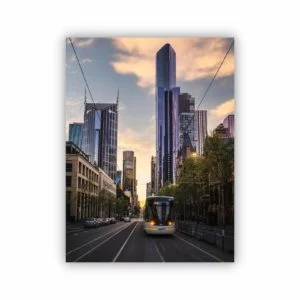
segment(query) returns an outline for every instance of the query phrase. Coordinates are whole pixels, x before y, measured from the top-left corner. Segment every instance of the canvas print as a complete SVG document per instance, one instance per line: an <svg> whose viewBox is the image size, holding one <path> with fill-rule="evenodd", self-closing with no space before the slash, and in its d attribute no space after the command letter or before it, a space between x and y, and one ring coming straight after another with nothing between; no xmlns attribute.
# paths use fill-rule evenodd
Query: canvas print
<svg viewBox="0 0 300 300"><path fill-rule="evenodd" d="M144 37L91 38L71 37L66 39L65 72L65 144L66 188L65 192L66 222L66 262L234 262L234 147L235 125L234 72L234 39L230 37Z"/></svg>

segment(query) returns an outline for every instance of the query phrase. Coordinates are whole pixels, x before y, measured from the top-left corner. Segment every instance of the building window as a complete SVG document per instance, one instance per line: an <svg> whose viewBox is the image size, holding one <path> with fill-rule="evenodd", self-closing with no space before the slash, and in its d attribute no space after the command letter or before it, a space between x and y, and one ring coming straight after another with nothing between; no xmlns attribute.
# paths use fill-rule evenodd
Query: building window
<svg viewBox="0 0 300 300"><path fill-rule="evenodd" d="M81 178L79 176L78 181L78 188L81 188Z"/></svg>
<svg viewBox="0 0 300 300"><path fill-rule="evenodd" d="M79 162L79 171L80 175L82 171L82 164L83 163Z"/></svg>
<svg viewBox="0 0 300 300"><path fill-rule="evenodd" d="M71 187L72 176L66 176L66 187Z"/></svg>
<svg viewBox="0 0 300 300"><path fill-rule="evenodd" d="M72 163L66 163L66 172L72 172Z"/></svg>

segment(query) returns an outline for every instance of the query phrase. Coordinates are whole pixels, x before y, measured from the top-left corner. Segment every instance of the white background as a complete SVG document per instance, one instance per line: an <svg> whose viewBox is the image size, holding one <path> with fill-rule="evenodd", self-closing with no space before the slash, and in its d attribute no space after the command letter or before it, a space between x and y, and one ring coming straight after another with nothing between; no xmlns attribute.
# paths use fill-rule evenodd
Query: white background
<svg viewBox="0 0 300 300"><path fill-rule="evenodd" d="M0 102L1 154L1 207L1 286L0 295L2 299L133 299L299 299L299 228L299 123L299 53L299 10L295 1L128 1L35 1L5 1L0 10L1 52L0 68L1 82ZM236 263L230 264L65 264L64 183L64 39L68 36L125 36L129 35L150 36L234 36L236 59L236 101L237 105L236 124Z"/></svg>

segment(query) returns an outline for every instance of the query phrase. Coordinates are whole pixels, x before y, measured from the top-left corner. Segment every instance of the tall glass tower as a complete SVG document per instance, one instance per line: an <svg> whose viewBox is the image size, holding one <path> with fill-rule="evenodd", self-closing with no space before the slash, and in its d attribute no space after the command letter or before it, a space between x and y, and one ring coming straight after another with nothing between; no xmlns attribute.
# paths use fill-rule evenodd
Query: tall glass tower
<svg viewBox="0 0 300 300"><path fill-rule="evenodd" d="M118 121L118 103L85 103L84 122L84 129L83 150L89 157L90 162L97 165L103 170L114 180L116 179L117 159L117 143Z"/></svg>
<svg viewBox="0 0 300 300"><path fill-rule="evenodd" d="M180 88L176 86L176 53L170 44L166 44L156 53L156 155L157 189L160 189L166 182L175 183L176 173L176 159L178 144L178 99L180 92Z"/></svg>
<svg viewBox="0 0 300 300"><path fill-rule="evenodd" d="M82 149L83 139L83 123L71 123L73 124L69 124L69 141L71 141L75 144L81 149Z"/></svg>
<svg viewBox="0 0 300 300"><path fill-rule="evenodd" d="M196 149L197 153L201 156L202 156L204 152L204 148L205 140L207 136L207 110L196 110L195 113L195 123L194 121L195 129L195 133Z"/></svg>

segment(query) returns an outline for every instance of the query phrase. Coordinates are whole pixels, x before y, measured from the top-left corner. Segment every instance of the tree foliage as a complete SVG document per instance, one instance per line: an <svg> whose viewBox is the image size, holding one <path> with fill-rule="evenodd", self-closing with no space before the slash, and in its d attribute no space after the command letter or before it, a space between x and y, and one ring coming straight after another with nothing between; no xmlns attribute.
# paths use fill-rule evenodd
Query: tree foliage
<svg viewBox="0 0 300 300"><path fill-rule="evenodd" d="M226 187L229 181L233 182L234 172L234 140L221 138L217 135L213 135L206 138L204 149L204 155L201 157L189 157L185 159L178 179L176 185L167 182L157 193L159 195L173 196L175 198L176 212L178 216L182 216L190 218L196 218L204 216L209 204L210 198L209 199L210 186L216 183L222 184Z"/></svg>

